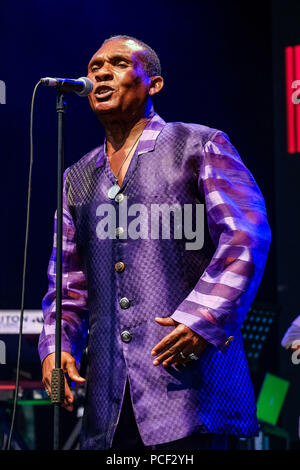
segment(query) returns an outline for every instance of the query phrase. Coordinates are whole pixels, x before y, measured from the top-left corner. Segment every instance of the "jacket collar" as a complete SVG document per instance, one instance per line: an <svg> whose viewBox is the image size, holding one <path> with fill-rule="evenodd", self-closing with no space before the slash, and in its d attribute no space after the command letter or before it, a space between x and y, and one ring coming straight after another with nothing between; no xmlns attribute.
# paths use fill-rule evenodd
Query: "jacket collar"
<svg viewBox="0 0 300 470"><path fill-rule="evenodd" d="M140 155L154 150L157 138L160 133L166 124L166 122L155 112L146 125L140 138L137 149L137 154ZM106 138L103 144L100 149L96 162L96 168L104 165L106 154Z"/></svg>

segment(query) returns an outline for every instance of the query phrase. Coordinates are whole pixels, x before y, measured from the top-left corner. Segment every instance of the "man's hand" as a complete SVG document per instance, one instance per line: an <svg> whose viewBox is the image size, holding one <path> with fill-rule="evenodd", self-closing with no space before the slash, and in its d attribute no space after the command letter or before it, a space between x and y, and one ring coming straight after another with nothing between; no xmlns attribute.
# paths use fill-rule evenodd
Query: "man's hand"
<svg viewBox="0 0 300 470"><path fill-rule="evenodd" d="M166 367L174 364L175 366L184 364L192 360L187 356L193 352L196 356L200 355L208 344L206 340L186 326L177 322L170 317L162 318L156 316L155 321L163 326L175 326L174 330L166 336L155 346L151 352L152 356L158 356L152 363L156 366L162 363ZM181 358L180 351L187 358L185 359Z"/></svg>
<svg viewBox="0 0 300 470"><path fill-rule="evenodd" d="M75 360L69 353L61 351L61 368L67 373L71 380L80 383L84 383L85 379L79 375L76 366ZM52 370L55 366L55 353L51 353L44 359L42 367L42 372L43 376L42 381L44 385L46 390L49 392L49 396L51 396L51 376ZM74 398L72 393L65 377L65 397L64 402L62 406L69 411L73 411L73 406Z"/></svg>

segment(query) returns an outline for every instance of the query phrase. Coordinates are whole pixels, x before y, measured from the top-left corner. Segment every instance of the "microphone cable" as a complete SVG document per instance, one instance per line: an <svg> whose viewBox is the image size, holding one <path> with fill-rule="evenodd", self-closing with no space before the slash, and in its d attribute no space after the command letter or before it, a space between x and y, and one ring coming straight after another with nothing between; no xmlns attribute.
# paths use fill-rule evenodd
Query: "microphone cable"
<svg viewBox="0 0 300 470"><path fill-rule="evenodd" d="M33 92L31 103L30 120L30 158L29 171L27 195L27 208L26 217L25 240L24 251L22 280L21 303L21 307L19 331L18 349L17 358L15 389L11 422L8 440L7 443L6 450L10 450L12 437L14 426L17 406L19 387L20 368L21 348L23 327L24 311L24 303L26 279L27 258L28 248L29 223L30 217L31 191L33 159L33 114L36 91L41 82L41 79L35 86Z"/></svg>

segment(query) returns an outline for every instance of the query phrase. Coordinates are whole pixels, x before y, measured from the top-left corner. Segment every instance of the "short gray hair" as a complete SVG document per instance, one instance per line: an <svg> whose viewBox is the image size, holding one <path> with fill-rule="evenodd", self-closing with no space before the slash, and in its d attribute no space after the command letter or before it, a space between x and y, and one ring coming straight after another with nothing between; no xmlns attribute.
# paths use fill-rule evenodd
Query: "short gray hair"
<svg viewBox="0 0 300 470"><path fill-rule="evenodd" d="M141 55L141 61L143 64L145 71L149 77L161 75L161 65L158 56L154 50L148 45L142 41L133 37L125 35L117 35L109 38L105 40L102 44L102 46L107 43L113 40L131 40L135 42L143 48L146 53Z"/></svg>

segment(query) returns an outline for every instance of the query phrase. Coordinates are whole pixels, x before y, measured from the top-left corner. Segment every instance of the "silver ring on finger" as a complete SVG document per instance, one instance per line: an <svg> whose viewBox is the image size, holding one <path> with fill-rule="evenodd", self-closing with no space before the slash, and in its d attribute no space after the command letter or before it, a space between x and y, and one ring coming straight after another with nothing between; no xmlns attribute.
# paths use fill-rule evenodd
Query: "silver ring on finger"
<svg viewBox="0 0 300 470"><path fill-rule="evenodd" d="M193 353L191 353L187 356L192 360L197 360L200 358L198 356Z"/></svg>
<svg viewBox="0 0 300 470"><path fill-rule="evenodd" d="M184 352L180 351L179 354L180 355L182 359L186 359L187 357L182 353Z"/></svg>

